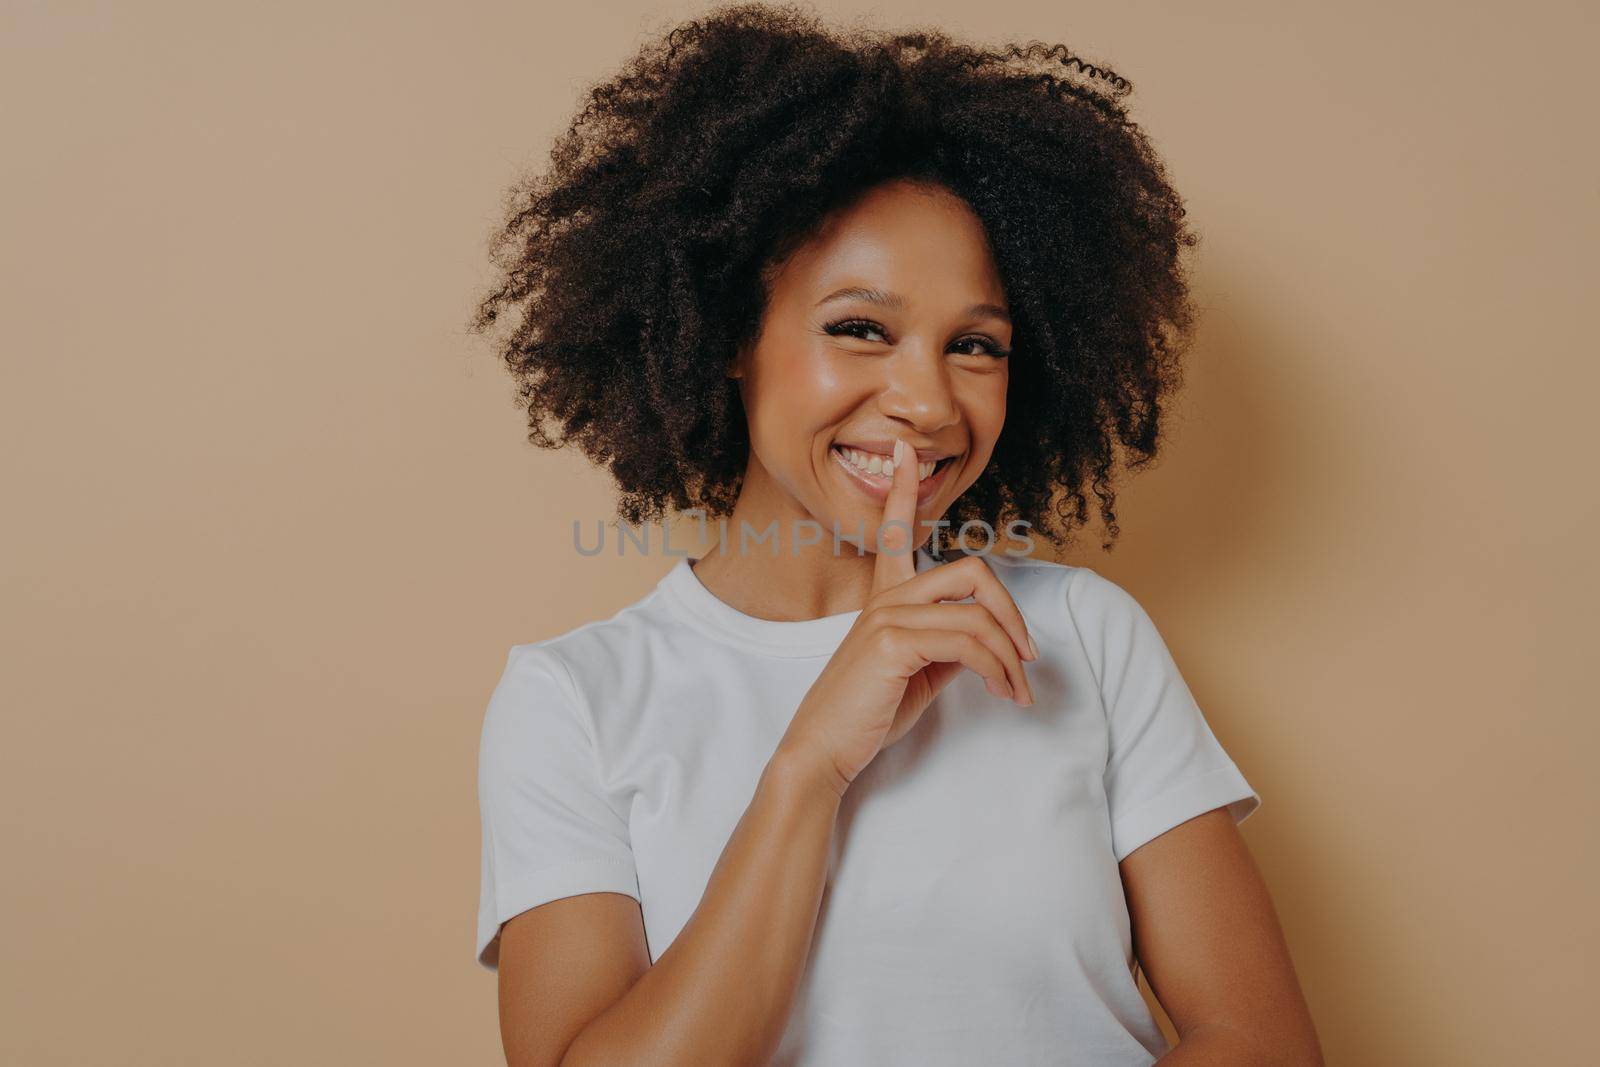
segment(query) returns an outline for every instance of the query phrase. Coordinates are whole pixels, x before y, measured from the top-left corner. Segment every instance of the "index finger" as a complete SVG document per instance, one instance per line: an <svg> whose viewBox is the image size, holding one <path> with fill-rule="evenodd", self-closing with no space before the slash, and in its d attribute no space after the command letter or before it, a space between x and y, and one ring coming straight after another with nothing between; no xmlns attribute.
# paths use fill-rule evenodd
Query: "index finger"
<svg viewBox="0 0 1600 1067"><path fill-rule="evenodd" d="M914 538L918 489L918 470L913 451L898 437L892 452L893 474L877 537L873 587L874 594L893 588L915 576Z"/></svg>
<svg viewBox="0 0 1600 1067"><path fill-rule="evenodd" d="M1039 659L1039 651L1016 601L982 556L968 556L961 560L936 567L896 589L879 602L884 605L926 603L972 598L987 610L1012 638L1022 660Z"/></svg>

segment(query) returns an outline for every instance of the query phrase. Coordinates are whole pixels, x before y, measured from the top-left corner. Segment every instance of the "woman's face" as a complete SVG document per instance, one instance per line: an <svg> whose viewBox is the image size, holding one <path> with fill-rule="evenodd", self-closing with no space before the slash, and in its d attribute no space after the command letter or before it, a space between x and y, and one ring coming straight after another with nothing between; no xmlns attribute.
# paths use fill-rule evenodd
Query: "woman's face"
<svg viewBox="0 0 1600 1067"><path fill-rule="evenodd" d="M878 186L852 207L838 214L785 263L771 284L760 336L736 364L753 450L741 493L783 508L785 496L824 528L824 544L835 528L844 539L874 545L890 478L874 468L889 460L897 437L917 449L920 473L916 541L920 545L946 510L983 472L1005 420L1011 328L1006 301L981 223L964 202L943 189L897 181Z"/></svg>

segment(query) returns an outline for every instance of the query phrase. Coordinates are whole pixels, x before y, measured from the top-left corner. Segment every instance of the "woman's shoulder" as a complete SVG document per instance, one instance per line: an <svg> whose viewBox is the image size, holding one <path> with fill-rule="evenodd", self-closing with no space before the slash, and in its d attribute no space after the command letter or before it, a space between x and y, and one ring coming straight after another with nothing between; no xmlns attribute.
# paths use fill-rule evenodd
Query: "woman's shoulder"
<svg viewBox="0 0 1600 1067"><path fill-rule="evenodd" d="M1070 581L1071 573L1082 568L1076 565L1035 556L1013 555L998 551L979 555L995 569L998 575L1002 570L1009 573L1001 576L1035 582ZM956 553L949 562L971 554Z"/></svg>
<svg viewBox="0 0 1600 1067"><path fill-rule="evenodd" d="M1142 611L1135 597L1122 586L1088 565L1067 563L1031 556L1011 556L996 552L984 556L1031 624L1038 623L1062 636L1082 636L1085 630L1101 631L1108 625Z"/></svg>
<svg viewBox="0 0 1600 1067"><path fill-rule="evenodd" d="M508 654L508 664L523 663L530 669L552 674L578 690L591 678L613 677L635 663L641 649L649 646L648 634L671 624L661 604L661 588L657 586L642 597L605 617L586 622L551 636L512 645Z"/></svg>

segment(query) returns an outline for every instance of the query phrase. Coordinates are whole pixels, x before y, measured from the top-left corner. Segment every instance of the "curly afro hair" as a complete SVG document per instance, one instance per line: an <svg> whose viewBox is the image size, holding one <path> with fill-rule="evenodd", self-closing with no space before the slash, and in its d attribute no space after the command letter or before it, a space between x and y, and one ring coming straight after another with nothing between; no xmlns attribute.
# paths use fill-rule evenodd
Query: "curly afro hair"
<svg viewBox="0 0 1600 1067"><path fill-rule="evenodd" d="M503 274L477 307L468 330L485 334L513 308L519 320L499 345L529 419L529 441L547 449L572 444L610 471L621 491L618 514L636 525L695 508L725 516L737 497L749 447L744 411L728 366L741 346L757 336L771 273L825 218L881 181L901 178L937 183L966 201L985 227L1014 321L1007 420L988 467L945 517L994 526L1021 519L1059 546L1087 519L1086 488L1098 497L1109 550L1118 536L1112 471L1118 444L1129 469L1146 468L1156 456L1165 400L1182 383L1178 359L1192 337L1194 316L1182 251L1198 243L1160 161L1121 103L1132 85L1117 74L1043 42L979 49L932 29L894 33L858 27L830 28L797 6L737 3L678 26L637 53L615 77L589 88L587 104L553 145L548 173L520 178L507 195L505 222L490 239L490 257Z"/></svg>

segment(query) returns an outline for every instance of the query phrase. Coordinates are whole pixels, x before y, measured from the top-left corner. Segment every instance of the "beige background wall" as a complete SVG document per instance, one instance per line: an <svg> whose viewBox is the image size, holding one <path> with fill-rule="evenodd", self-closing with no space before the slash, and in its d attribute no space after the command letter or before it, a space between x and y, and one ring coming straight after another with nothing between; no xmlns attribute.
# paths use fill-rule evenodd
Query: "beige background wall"
<svg viewBox="0 0 1600 1067"><path fill-rule="evenodd" d="M570 521L610 515L607 483L576 458L533 451L501 369L460 327L488 271L484 244L514 170L539 160L585 86L694 5L10 3L0 11L0 89L4 94L3 285L3 681L0 1062L23 1064L489 1064L498 1061L493 979L471 959L479 845L474 779L479 720L508 648L607 614L646 591L671 559L582 560L571 548ZM1126 489L1121 546L1071 554L1133 590L1158 621L1215 728L1266 801L1246 832L1273 888L1332 1063L1585 1063L1595 983L1594 487L1596 165L1591 13L1574 4L967 3L873 4L883 25L924 19L978 37L1058 40L1121 71L1205 238L1198 279L1208 313L1168 461Z"/></svg>

